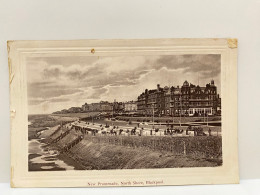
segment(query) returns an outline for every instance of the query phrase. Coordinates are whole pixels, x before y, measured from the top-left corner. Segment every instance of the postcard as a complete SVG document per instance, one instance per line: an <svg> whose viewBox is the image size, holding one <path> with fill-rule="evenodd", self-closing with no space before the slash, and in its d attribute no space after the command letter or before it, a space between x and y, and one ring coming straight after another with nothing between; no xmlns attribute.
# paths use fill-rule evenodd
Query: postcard
<svg viewBox="0 0 260 195"><path fill-rule="evenodd" d="M10 89L11 147L11 187L99 187L178 185L239 183L237 140L237 39L139 39L135 40L82 40L60 41L8 41Z"/></svg>

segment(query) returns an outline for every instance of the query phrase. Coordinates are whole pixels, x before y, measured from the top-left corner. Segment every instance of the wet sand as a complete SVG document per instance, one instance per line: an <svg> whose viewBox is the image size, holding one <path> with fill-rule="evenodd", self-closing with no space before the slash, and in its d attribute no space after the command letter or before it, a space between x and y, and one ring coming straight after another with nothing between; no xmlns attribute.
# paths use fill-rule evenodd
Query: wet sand
<svg viewBox="0 0 260 195"><path fill-rule="evenodd" d="M74 166L70 166L70 165L64 162L64 160L60 159L59 156L60 156L59 152L55 150L50 150L49 148L45 148L43 147L47 144L41 143L40 139L34 139L30 141L29 142L29 149L28 162L29 160L28 167L29 171L40 171L69 170L74 170ZM70 160L66 160L67 163ZM62 158L65 159L65 157Z"/></svg>

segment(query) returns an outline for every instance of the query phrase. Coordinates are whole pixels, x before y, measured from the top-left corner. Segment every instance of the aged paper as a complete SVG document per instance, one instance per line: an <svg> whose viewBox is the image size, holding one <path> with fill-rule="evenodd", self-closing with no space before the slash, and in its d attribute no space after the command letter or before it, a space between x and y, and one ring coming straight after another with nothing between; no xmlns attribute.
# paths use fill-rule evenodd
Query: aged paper
<svg viewBox="0 0 260 195"><path fill-rule="evenodd" d="M239 183L237 141L237 39L148 39L146 40L85 40L63 41L8 41L10 89L11 145L11 187L87 187L132 186Z"/></svg>

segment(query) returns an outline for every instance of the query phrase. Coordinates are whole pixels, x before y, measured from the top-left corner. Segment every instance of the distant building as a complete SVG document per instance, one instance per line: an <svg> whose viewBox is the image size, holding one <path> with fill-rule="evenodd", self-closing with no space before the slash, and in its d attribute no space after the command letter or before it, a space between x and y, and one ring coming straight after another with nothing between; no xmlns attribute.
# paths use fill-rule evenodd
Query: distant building
<svg viewBox="0 0 260 195"><path fill-rule="evenodd" d="M84 112L88 112L89 110L89 105L86 103L82 105L82 111Z"/></svg>
<svg viewBox="0 0 260 195"><path fill-rule="evenodd" d="M113 111L113 103L111 103L107 101L101 101L98 103L94 103L88 104L86 103L81 106L83 107L81 107L84 112L91 112L93 111L98 112L96 111L101 112L109 112Z"/></svg>
<svg viewBox="0 0 260 195"><path fill-rule="evenodd" d="M102 101L98 104L100 104L100 111L107 112L112 112L113 110L113 103L109 103L108 101Z"/></svg>
<svg viewBox="0 0 260 195"><path fill-rule="evenodd" d="M129 102L125 102L124 105L124 111L127 112L136 112L137 110L137 102L135 101L127 101Z"/></svg>
<svg viewBox="0 0 260 195"><path fill-rule="evenodd" d="M89 111L101 111L101 108L100 103L93 103L89 104Z"/></svg>
<svg viewBox="0 0 260 195"><path fill-rule="evenodd" d="M221 98L219 98L219 94L217 100L218 100L217 105L217 114L221 115Z"/></svg>
<svg viewBox="0 0 260 195"><path fill-rule="evenodd" d="M63 114L68 113L70 112L66 109L65 109L61 110L62 115Z"/></svg>
<svg viewBox="0 0 260 195"><path fill-rule="evenodd" d="M71 113L78 113L82 111L81 107L72 107L68 109L68 112Z"/></svg>
<svg viewBox="0 0 260 195"><path fill-rule="evenodd" d="M150 90L146 89L143 93L138 96L137 103L137 109L140 114L147 115L153 115L153 111L155 115L165 115L178 116L182 115L191 116L198 116L206 114L209 115L215 115L221 112L221 99L217 93L217 89L213 80L204 87L196 86L185 81L181 87L167 87L161 88L159 84L157 85L157 89Z"/></svg>
<svg viewBox="0 0 260 195"><path fill-rule="evenodd" d="M115 113L124 112L125 104L122 102L118 102L114 101L113 108Z"/></svg>

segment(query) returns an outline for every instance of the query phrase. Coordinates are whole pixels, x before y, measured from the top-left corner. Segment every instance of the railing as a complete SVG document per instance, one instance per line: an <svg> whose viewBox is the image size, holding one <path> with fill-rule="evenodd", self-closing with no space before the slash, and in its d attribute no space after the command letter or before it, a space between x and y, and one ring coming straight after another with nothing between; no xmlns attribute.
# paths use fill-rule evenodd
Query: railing
<svg viewBox="0 0 260 195"><path fill-rule="evenodd" d="M83 139L83 135L78 136L75 140L74 140L67 145L61 150L66 151L67 151L76 145Z"/></svg>
<svg viewBox="0 0 260 195"><path fill-rule="evenodd" d="M57 133L61 128L61 126L57 126L59 127L51 134L50 133L50 137Z"/></svg>
<svg viewBox="0 0 260 195"><path fill-rule="evenodd" d="M67 135L69 134L70 130L65 131L67 132L61 133L62 134L55 139L51 141L51 143L55 143L62 139L63 138Z"/></svg>

